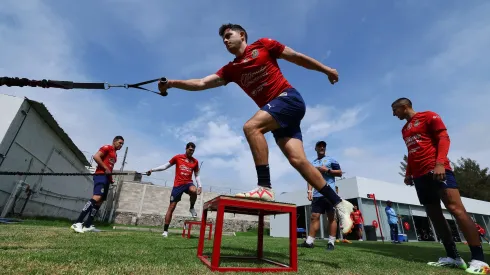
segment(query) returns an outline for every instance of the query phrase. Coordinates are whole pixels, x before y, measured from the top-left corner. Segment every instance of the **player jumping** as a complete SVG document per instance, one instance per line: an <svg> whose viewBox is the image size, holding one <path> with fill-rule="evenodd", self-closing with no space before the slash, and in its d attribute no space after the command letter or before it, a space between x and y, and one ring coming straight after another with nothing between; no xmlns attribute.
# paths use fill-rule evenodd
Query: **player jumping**
<svg viewBox="0 0 490 275"><path fill-rule="evenodd" d="M195 203L197 199L197 196L201 194L202 188L199 173L199 169L198 160L192 156L196 147L194 143L190 142L186 146L186 154L179 154L170 159L168 163L150 170L145 174L149 176L152 172L163 171L175 165L176 166L174 184L171 194L169 207L168 207L165 218L164 231L162 235L164 237L168 237L168 229L174 211L184 192L190 196L190 207L189 211L194 219L197 217L197 213L194 208ZM195 178L198 188L193 184L192 175L194 173Z"/></svg>
<svg viewBox="0 0 490 275"><path fill-rule="evenodd" d="M97 164L98 164L93 178L94 184L92 200L91 198L83 208L76 222L71 227L71 229L78 233L82 233L90 231L98 231L92 224L93 220L102 204L107 198L109 191L109 185L115 183L111 175L105 175L112 173L114 166L117 161L117 156L116 151L120 150L124 144L124 140L122 136L115 136L111 145L102 146L99 150L93 157ZM89 212L90 214L85 222L82 221Z"/></svg>
<svg viewBox="0 0 490 275"><path fill-rule="evenodd" d="M447 156L450 145L450 141L445 124L437 113L431 111L417 112L412 108L412 102L406 98L400 98L392 103L393 115L407 121L402 130L402 135L408 150L408 157L405 180L405 184L410 185L414 184L420 203L425 206L427 214L432 222L437 233L441 237L448 257L440 258L438 262L428 262L429 265L461 268L472 274L490 274L490 268L484 261L484 256L478 232L472 220L466 211L461 199L456 180ZM457 223L469 245L471 252L471 260L468 266L460 256L453 239L452 233L441 209L441 199L447 209L455 218Z"/></svg>
<svg viewBox="0 0 490 275"><path fill-rule="evenodd" d="M316 60L301 53L297 52L275 40L268 38L262 38L249 45L247 44L248 36L244 28L235 24L226 24L219 27L219 33L227 50L235 56L234 60L221 68L215 73L200 79L178 80L171 80L159 83L159 89L163 95L170 88L176 88L189 91L200 91L225 85L231 82L238 84L254 101L260 109L243 125L243 130L250 147L256 168L258 181L256 188L248 192L235 194L239 197L246 197L269 201L274 201L274 193L271 187L268 153L268 147L264 134L272 132L276 142L293 167L302 175L305 180L323 195L335 208L339 217L341 226L346 234L351 231L352 223L350 215L354 206L349 202L341 199L327 183L319 171L307 160L304 150L300 125L307 109L301 95L284 77L277 63L277 59L282 59L311 70L315 70L325 74L328 78L331 84L338 82L338 74L336 70L322 64Z"/></svg>

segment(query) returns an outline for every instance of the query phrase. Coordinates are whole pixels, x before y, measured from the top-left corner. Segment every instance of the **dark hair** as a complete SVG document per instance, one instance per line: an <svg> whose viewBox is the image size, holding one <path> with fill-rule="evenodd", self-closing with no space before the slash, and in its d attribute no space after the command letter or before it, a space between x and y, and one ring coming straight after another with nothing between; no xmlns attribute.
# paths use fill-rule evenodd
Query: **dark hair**
<svg viewBox="0 0 490 275"><path fill-rule="evenodd" d="M409 105L407 106L412 107L412 103L410 99L406 98L400 98L396 100L392 103L391 107L392 106L394 106L399 104L404 105Z"/></svg>
<svg viewBox="0 0 490 275"><path fill-rule="evenodd" d="M241 26L237 24L233 24L229 23L227 24L223 24L219 29L219 36L222 37L223 37L224 33L227 29L230 29L236 31L243 31L245 34L245 42L249 41L248 40L248 35L245 29Z"/></svg>
<svg viewBox="0 0 490 275"><path fill-rule="evenodd" d="M186 144L186 149L189 149L187 148L192 147L194 150L196 147L196 145L192 142L190 142Z"/></svg>
<svg viewBox="0 0 490 275"><path fill-rule="evenodd" d="M123 140L124 142L124 138L121 136L118 136L114 137L113 141L119 140Z"/></svg>

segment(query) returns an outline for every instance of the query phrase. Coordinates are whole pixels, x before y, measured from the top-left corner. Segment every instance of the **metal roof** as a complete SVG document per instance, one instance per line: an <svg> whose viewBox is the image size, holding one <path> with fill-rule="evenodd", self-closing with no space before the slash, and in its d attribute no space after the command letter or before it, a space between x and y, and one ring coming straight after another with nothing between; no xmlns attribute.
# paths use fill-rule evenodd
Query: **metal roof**
<svg viewBox="0 0 490 275"><path fill-rule="evenodd" d="M86 157L74 143L71 139L60 126L56 121L45 105L42 103L25 98L32 107L49 126L61 139L82 163L86 166L90 166L90 164Z"/></svg>

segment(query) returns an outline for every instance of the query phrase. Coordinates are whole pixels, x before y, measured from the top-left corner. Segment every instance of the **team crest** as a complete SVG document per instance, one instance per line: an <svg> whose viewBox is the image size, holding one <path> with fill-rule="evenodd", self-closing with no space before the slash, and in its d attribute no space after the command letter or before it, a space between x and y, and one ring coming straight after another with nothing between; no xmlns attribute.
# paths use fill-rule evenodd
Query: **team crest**
<svg viewBox="0 0 490 275"><path fill-rule="evenodd" d="M101 191L101 193L104 193L104 188L102 188Z"/></svg>
<svg viewBox="0 0 490 275"><path fill-rule="evenodd" d="M419 124L418 118L414 123L414 127L417 127Z"/></svg>
<svg viewBox="0 0 490 275"><path fill-rule="evenodd" d="M409 123L407 127L407 130L410 130L412 127L412 123Z"/></svg>
<svg viewBox="0 0 490 275"><path fill-rule="evenodd" d="M252 58L256 58L259 54L258 50L256 49L252 51Z"/></svg>

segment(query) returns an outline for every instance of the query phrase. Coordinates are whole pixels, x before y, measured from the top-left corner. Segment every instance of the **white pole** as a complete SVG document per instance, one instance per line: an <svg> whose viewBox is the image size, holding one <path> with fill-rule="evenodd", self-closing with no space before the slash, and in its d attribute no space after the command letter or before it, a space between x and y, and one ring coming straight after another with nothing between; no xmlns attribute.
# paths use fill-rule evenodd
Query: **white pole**
<svg viewBox="0 0 490 275"><path fill-rule="evenodd" d="M200 211L202 217L203 209L203 202L204 190L202 187L202 191L200 195ZM201 170L203 163L202 161L199 169L199 173L201 176Z"/></svg>

